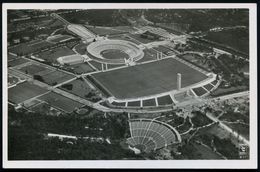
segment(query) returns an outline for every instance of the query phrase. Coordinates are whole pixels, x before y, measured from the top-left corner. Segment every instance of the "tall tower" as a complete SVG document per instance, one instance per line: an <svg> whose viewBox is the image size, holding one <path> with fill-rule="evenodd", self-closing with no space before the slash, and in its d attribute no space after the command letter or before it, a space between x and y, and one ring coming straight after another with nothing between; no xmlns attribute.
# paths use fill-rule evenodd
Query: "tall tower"
<svg viewBox="0 0 260 172"><path fill-rule="evenodd" d="M177 73L177 90L180 90L181 88L181 74L179 73Z"/></svg>

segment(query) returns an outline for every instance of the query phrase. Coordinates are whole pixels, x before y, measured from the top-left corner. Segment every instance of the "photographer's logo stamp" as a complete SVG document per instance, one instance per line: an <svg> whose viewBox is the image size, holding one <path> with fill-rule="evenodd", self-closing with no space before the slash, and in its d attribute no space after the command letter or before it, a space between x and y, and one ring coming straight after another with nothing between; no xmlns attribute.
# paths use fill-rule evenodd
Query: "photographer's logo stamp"
<svg viewBox="0 0 260 172"><path fill-rule="evenodd" d="M249 159L249 146L245 144L240 144L239 147L239 158L242 159Z"/></svg>

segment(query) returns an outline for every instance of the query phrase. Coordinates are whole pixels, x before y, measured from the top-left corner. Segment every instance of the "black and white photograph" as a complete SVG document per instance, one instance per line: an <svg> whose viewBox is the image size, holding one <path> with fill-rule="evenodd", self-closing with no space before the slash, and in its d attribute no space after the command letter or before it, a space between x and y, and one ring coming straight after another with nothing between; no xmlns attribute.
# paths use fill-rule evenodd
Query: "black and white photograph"
<svg viewBox="0 0 260 172"><path fill-rule="evenodd" d="M38 4L34 3L24 4L3 4L2 14L3 18L3 53L2 57L3 93L3 163L6 168L32 167L37 168L59 167L64 168L118 168L202 168L206 167L223 168L256 168L257 156L257 83L256 4L123 4Z"/></svg>

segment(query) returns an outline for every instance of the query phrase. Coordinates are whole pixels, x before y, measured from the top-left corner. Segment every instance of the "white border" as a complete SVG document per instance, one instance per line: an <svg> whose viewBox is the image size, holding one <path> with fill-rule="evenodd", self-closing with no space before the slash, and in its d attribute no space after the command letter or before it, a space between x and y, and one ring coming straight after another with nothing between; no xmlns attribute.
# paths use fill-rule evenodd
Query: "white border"
<svg viewBox="0 0 260 172"><path fill-rule="evenodd" d="M3 61L2 65L3 73L3 91L2 89L3 97L3 102L7 102L7 9L82 9L107 9L120 8L129 9L152 8L169 8L178 9L183 8L187 9L202 8L249 8L250 10L250 66L250 160L169 160L165 161L161 160L148 160L144 161L138 160L125 161L127 160L113 161L108 160L104 161L52 161L7 161L7 103L3 103L3 167L6 168L150 168L166 168L164 169L173 168L220 168L218 169L229 168L241 169L248 168L257 168L257 93L257 69L257 47L256 43L257 33L256 21L257 17L256 10L256 4L253 3L249 4L230 3L220 4L209 3L207 4L203 3L199 4L189 3L186 4L180 3L175 4L171 3L162 3L164 4L156 3L109 3L111 4L103 3L94 4L96 3L83 4L79 3L75 4L71 3L64 4L51 3L51 5L48 3L3 3L2 10L2 26L3 30L2 34L3 38L2 40L3 50Z"/></svg>

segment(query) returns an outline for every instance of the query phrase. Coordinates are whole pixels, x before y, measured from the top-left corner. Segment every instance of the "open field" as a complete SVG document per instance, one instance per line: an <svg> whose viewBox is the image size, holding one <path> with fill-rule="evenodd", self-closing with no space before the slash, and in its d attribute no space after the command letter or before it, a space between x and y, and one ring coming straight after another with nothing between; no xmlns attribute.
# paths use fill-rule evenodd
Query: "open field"
<svg viewBox="0 0 260 172"><path fill-rule="evenodd" d="M84 105L73 100L56 93L52 92L51 92L38 98L39 99L46 102L55 108L61 109L67 112L71 112L76 109L74 108L78 108Z"/></svg>
<svg viewBox="0 0 260 172"><path fill-rule="evenodd" d="M16 86L9 89L8 90L8 100L11 102L16 104L21 103L24 101L47 92L47 90L38 86L32 84L28 82L24 82L24 83L19 84Z"/></svg>
<svg viewBox="0 0 260 172"><path fill-rule="evenodd" d="M73 78L74 76L63 72L61 71L53 71L53 72L45 74L46 75L42 75L43 82L44 82L50 85L55 85L63 82Z"/></svg>
<svg viewBox="0 0 260 172"><path fill-rule="evenodd" d="M36 64L30 64L30 65L22 67L19 69L17 70L19 70L26 74L33 75L46 70L50 70L44 66Z"/></svg>
<svg viewBox="0 0 260 172"><path fill-rule="evenodd" d="M80 43L79 44L75 46L75 48L76 52L82 55L86 54L86 48L88 44Z"/></svg>
<svg viewBox="0 0 260 172"><path fill-rule="evenodd" d="M9 62L18 58L18 56L15 56L9 53L8 54L8 59L7 57L8 61Z"/></svg>
<svg viewBox="0 0 260 172"><path fill-rule="evenodd" d="M105 50L101 52L101 55L106 59L128 59L129 57L130 56L126 53L120 50L114 49L107 49L109 50Z"/></svg>
<svg viewBox="0 0 260 172"><path fill-rule="evenodd" d="M46 41L40 40L35 40L30 42L24 43L22 43L16 46L9 48L8 51L14 53L14 54L23 55L32 53L48 47L51 47L53 44Z"/></svg>
<svg viewBox="0 0 260 172"><path fill-rule="evenodd" d="M133 38L126 34L122 35L110 36L109 39L114 40L124 40L132 42L138 45L141 44L141 43Z"/></svg>
<svg viewBox="0 0 260 172"><path fill-rule="evenodd" d="M223 122L228 126L234 131L238 133L244 137L248 140L249 140L249 125L246 125L238 123L231 123Z"/></svg>
<svg viewBox="0 0 260 172"><path fill-rule="evenodd" d="M47 51L40 53L36 55L35 56L49 62L56 62L57 58L64 56L73 55L76 53L67 47L65 45L64 47L60 47Z"/></svg>
<svg viewBox="0 0 260 172"><path fill-rule="evenodd" d="M92 60L87 63L89 63L97 69L100 70L102 69L101 63L99 63L93 60Z"/></svg>
<svg viewBox="0 0 260 172"><path fill-rule="evenodd" d="M160 105L168 105L173 103L173 102L170 96L169 95L165 95L167 96L159 97L157 98L159 106Z"/></svg>
<svg viewBox="0 0 260 172"><path fill-rule="evenodd" d="M209 34L204 38L221 44L222 44L230 47L243 52L247 54L249 53L249 36L248 38L249 33L248 29L238 29L234 30L226 30L218 32L209 32Z"/></svg>
<svg viewBox="0 0 260 172"><path fill-rule="evenodd" d="M91 92L91 88L90 87L84 80L80 79L77 79L73 81L61 86L62 87L58 87L61 89L65 91L76 95L83 98L87 98L85 97ZM71 89L68 88L70 87Z"/></svg>
<svg viewBox="0 0 260 172"><path fill-rule="evenodd" d="M69 66L72 67L74 72L77 74L79 74L93 72L94 70L89 64L85 62L86 63L82 63Z"/></svg>
<svg viewBox="0 0 260 172"><path fill-rule="evenodd" d="M157 56L157 52L155 50L151 49L145 49L143 50L144 54L143 58L136 62L138 62L138 63L147 61L156 60Z"/></svg>
<svg viewBox="0 0 260 172"><path fill-rule="evenodd" d="M143 106L156 106L156 104L155 99L146 99L148 100L143 100Z"/></svg>
<svg viewBox="0 0 260 172"><path fill-rule="evenodd" d="M12 67L23 64L24 63L29 62L29 60L22 58L18 58L14 60L8 62L8 67Z"/></svg>
<svg viewBox="0 0 260 172"><path fill-rule="evenodd" d="M186 87L190 85L201 81L207 78L207 76L188 66L172 58L166 59L141 65L138 65L111 71L93 74L93 76L101 85L107 89L117 98L133 98L166 92L177 88L177 73L182 73L182 87Z"/></svg>
<svg viewBox="0 0 260 172"><path fill-rule="evenodd" d="M139 34L130 34L130 38L131 37L144 44L150 43L155 41L157 40L152 40L141 37L141 35Z"/></svg>
<svg viewBox="0 0 260 172"><path fill-rule="evenodd" d="M12 85L16 84L19 80L17 77L8 75L8 85Z"/></svg>
<svg viewBox="0 0 260 172"><path fill-rule="evenodd" d="M90 26L86 26L87 28L88 29L94 33L101 36L109 35L113 35L118 34L127 33L127 31L121 30L117 30L112 28L106 27L98 27Z"/></svg>

